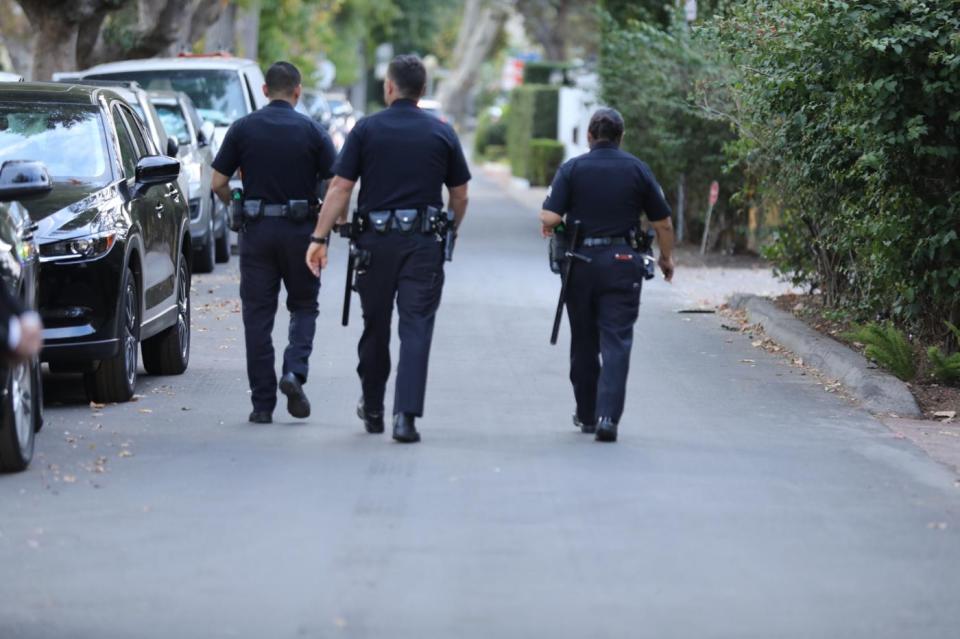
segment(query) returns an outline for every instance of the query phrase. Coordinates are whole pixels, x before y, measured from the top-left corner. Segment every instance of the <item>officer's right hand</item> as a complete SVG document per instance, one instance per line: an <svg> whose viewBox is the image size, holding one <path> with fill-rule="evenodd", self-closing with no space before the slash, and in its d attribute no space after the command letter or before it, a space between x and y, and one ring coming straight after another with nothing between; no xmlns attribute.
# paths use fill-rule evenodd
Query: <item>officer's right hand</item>
<svg viewBox="0 0 960 639"><path fill-rule="evenodd" d="M306 265L315 277L319 277L322 269L326 268L328 260L327 253L327 245L312 242L309 247L306 254Z"/></svg>
<svg viewBox="0 0 960 639"><path fill-rule="evenodd" d="M664 278L667 282L671 282L674 272L674 264L672 256L666 256L661 253L658 259L658 264L663 274Z"/></svg>

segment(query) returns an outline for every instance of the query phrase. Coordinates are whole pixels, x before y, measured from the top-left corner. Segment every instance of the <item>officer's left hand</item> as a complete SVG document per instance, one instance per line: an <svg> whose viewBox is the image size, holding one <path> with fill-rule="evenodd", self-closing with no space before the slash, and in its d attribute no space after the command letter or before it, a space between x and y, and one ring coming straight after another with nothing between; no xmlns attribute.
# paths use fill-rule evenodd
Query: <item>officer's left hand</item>
<svg viewBox="0 0 960 639"><path fill-rule="evenodd" d="M541 233L543 238L549 238L553 236L555 232L555 227L550 225L543 224L541 228Z"/></svg>
<svg viewBox="0 0 960 639"><path fill-rule="evenodd" d="M306 265L315 277L319 277L322 269L326 268L328 260L327 253L327 247L325 244L311 243L306 254Z"/></svg>

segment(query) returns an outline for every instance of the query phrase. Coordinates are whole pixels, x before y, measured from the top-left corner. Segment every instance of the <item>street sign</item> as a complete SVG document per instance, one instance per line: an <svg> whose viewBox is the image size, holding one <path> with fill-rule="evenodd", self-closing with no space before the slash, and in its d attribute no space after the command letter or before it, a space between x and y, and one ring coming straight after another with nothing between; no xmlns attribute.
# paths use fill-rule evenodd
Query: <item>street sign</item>
<svg viewBox="0 0 960 639"><path fill-rule="evenodd" d="M709 203L711 207L717 203L719 195L719 185L717 181L713 181L710 186Z"/></svg>

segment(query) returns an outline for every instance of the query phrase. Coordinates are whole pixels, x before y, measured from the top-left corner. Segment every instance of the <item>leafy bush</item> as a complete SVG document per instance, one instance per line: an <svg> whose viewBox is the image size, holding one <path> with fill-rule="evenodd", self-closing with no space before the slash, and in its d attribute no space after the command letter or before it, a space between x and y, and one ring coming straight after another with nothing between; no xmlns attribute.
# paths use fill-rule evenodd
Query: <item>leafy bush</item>
<svg viewBox="0 0 960 639"><path fill-rule="evenodd" d="M512 171L515 176L527 178L529 173L530 144L534 138L546 138L555 139L557 135L558 123L559 89L551 86L529 85L515 88L511 93L507 121L507 130L506 143Z"/></svg>
<svg viewBox="0 0 960 639"><path fill-rule="evenodd" d="M933 370L932 371L935 378L944 383L954 383L960 381L960 352L956 352L949 355L944 354L939 347L930 347L927 351L928 356ZM957 343L960 344L960 328L949 322L945 322Z"/></svg>
<svg viewBox="0 0 960 639"><path fill-rule="evenodd" d="M695 88L716 85L728 71L711 56L708 46L693 37L682 15L665 12L662 6L676 3L652 2L652 6L664 21L643 22L626 18L620 21L608 16L605 21L600 74L603 102L621 111L626 125L624 148L648 163L674 205L678 188L685 191L687 230L704 226L693 219L702 218L706 210L710 182L720 180L723 196L715 209L714 223L729 216L730 226L747 223L747 209L730 202L726 195L740 189L742 178L736 166L729 166L723 148L736 137L729 122L715 115L713 100L695 100ZM653 14L634 2L631 8L609 6L624 16ZM701 5L701 13L709 9Z"/></svg>
<svg viewBox="0 0 960 639"><path fill-rule="evenodd" d="M866 356L891 372L903 381L910 381L916 377L916 368L913 350L904 333L890 323L882 324L872 322L864 326L859 327L846 334L847 338L865 345Z"/></svg>
<svg viewBox="0 0 960 639"><path fill-rule="evenodd" d="M554 72L560 72L562 75L562 83L566 83L566 72L569 66L563 63L555 62L527 62L524 67L523 82L527 85L537 84L546 85L550 84Z"/></svg>
<svg viewBox="0 0 960 639"><path fill-rule="evenodd" d="M557 170L563 162L566 147L560 142L552 139L535 139L531 141L528 178L532 186L547 186L551 184Z"/></svg>
<svg viewBox="0 0 960 639"><path fill-rule="evenodd" d="M474 142L474 147L475 155L480 158L489 158L488 153L489 147L494 146L503 147L506 145L507 127L506 117L502 117L495 119L488 113L484 112L478 119Z"/></svg>
<svg viewBox="0 0 960 639"><path fill-rule="evenodd" d="M747 0L729 5L729 14L701 32L722 53L731 71L724 88L731 96L723 110L740 131L740 139L728 147L756 182L755 201L780 209L782 222L771 256L782 273L791 276L796 284L821 289L829 305L851 309L861 317L889 317L925 337L935 333L946 319L956 323L960 315L960 116L957 106L960 84L960 12L956 0L852 2L841 0Z"/></svg>

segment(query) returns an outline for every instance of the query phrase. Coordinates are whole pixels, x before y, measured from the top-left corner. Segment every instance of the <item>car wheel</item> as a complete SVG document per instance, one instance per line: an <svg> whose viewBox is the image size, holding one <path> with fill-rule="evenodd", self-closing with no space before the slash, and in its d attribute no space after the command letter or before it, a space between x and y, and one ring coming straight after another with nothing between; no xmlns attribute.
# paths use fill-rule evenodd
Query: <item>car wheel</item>
<svg viewBox="0 0 960 639"><path fill-rule="evenodd" d="M216 263L229 263L231 256L230 247L229 243L230 239L230 234L226 220L222 221L220 234L216 240Z"/></svg>
<svg viewBox="0 0 960 639"><path fill-rule="evenodd" d="M38 416L36 397L37 389L37 369L39 365L36 359L30 361L13 363L8 370L7 381L4 391L2 414L2 425L0 425L0 470L7 472L18 472L24 470L29 464L33 455Z"/></svg>
<svg viewBox="0 0 960 639"><path fill-rule="evenodd" d="M102 403L111 402L127 402L133 396L136 383L139 346L140 316L140 301L137 282L133 272L128 268L125 272L121 290L119 328L120 351L115 357L102 361L95 371L84 375L86 390L91 400Z"/></svg>
<svg viewBox="0 0 960 639"><path fill-rule="evenodd" d="M157 335L144 341L142 347L144 366L148 373L159 375L178 375L186 371L189 362L190 346L190 274L186 259L181 255L179 262L177 297L177 316L176 323Z"/></svg>
<svg viewBox="0 0 960 639"><path fill-rule="evenodd" d="M214 225L212 212L208 222L208 227L205 240L200 245L199 250L195 253L193 262L194 266L194 271L198 273L209 273L213 271L215 266L215 246Z"/></svg>

